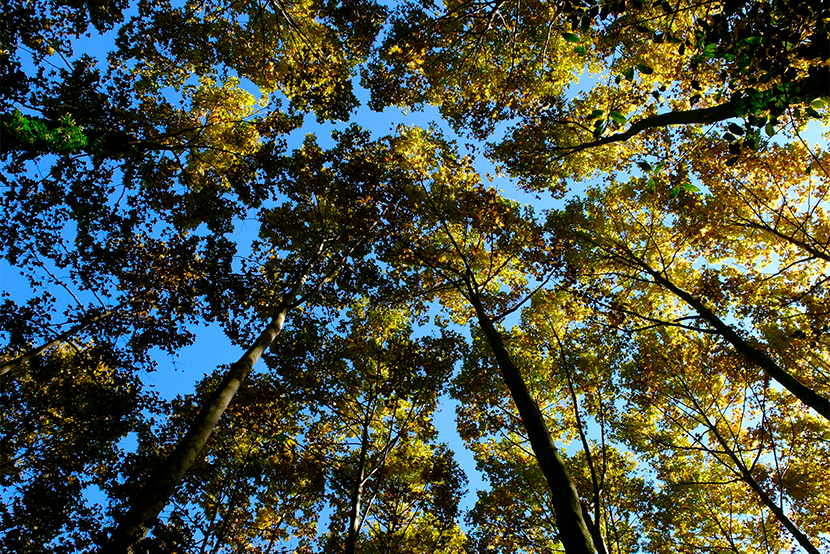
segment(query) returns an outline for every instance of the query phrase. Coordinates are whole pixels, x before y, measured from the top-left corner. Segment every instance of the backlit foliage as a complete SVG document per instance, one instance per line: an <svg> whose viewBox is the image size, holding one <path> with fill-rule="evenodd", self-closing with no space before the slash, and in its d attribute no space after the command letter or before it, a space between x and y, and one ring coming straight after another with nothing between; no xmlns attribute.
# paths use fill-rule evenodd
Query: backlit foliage
<svg viewBox="0 0 830 554"><path fill-rule="evenodd" d="M822 552L830 548L830 223L830 158L827 151L830 13L826 2L641 0L463 1L184 0L12 1L5 4L0 40L2 278L0 394L0 549L17 552L480 553L577 554ZM455 402L456 429L439 428L437 413ZM195 341L203 332L224 332L226 344ZM368 125L367 110L383 111L383 124ZM178 367L195 386L172 385ZM461 448L470 452L476 467L462 463Z"/></svg>

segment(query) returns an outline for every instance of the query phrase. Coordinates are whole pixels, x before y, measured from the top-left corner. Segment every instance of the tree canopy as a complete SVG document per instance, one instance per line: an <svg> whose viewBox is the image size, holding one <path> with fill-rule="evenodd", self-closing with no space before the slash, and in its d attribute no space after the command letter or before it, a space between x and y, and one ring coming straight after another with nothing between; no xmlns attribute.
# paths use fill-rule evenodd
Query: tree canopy
<svg viewBox="0 0 830 554"><path fill-rule="evenodd" d="M0 549L23 553L549 553L584 554L828 552L830 540L830 156L826 147L830 122L830 10L826 2L639 0L463 1L171 0L8 1L0 30L0 207L3 290L0 302ZM196 384L159 393L153 383L172 382L177 356L198 358ZM198 339L208 325L223 332L230 347L206 347ZM435 411L455 405L456 429L441 428ZM465 496L472 471L484 477L475 498ZM392 127L367 123L373 110ZM474 469L452 449L472 452Z"/></svg>

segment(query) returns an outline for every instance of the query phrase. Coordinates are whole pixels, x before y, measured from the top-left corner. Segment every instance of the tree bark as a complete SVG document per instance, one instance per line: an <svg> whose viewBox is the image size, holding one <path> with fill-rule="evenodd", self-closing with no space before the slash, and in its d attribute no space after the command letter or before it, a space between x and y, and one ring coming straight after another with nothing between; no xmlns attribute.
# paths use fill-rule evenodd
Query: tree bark
<svg viewBox="0 0 830 554"><path fill-rule="evenodd" d="M368 451L369 431L374 410L370 409L364 421L361 440L361 447L357 475L355 479L354 488L352 495L349 519L349 527L344 549L344 554L354 554L361 523L360 514L365 480Z"/></svg>
<svg viewBox="0 0 830 554"><path fill-rule="evenodd" d="M783 511L759 484L741 459L722 436L714 423L710 421L704 409L693 399L698 411L704 416L707 426L715 436L718 442L738 469L742 480L753 490L762 502L795 538L802 547L810 554L820 554L819 550Z"/></svg>
<svg viewBox="0 0 830 554"><path fill-rule="evenodd" d="M593 542L599 554L608 554L608 550L601 532L600 523L598 512L595 513L595 517L596 521L592 520L587 503L581 503L583 518L590 530Z"/></svg>
<svg viewBox="0 0 830 554"><path fill-rule="evenodd" d="M748 361L759 366L773 379L790 392L806 405L812 408L820 415L830 421L830 399L825 398L799 381L782 368L764 352L751 345L741 337L738 333L725 323L711 310L691 294L677 286L642 260L633 260L650 275L656 283L668 290L688 304Z"/></svg>
<svg viewBox="0 0 830 554"><path fill-rule="evenodd" d="M130 508L100 552L107 554L137 554L135 548L146 535L154 521L167 503L181 480L192 465L204 447L219 419L251 371L254 365L281 332L287 313L295 306L294 301L305 283L313 265L309 263L304 274L297 279L290 290L273 311L270 322L243 356L231 365L222 382L205 403L198 416L176 448L134 496Z"/></svg>
<svg viewBox="0 0 830 554"><path fill-rule="evenodd" d="M527 432L531 447L550 488L560 540L567 554L596 554L597 550L593 543L591 532L583 517L582 506L574 483L557 449L552 440L543 415L532 397L522 376L506 348L501 333L497 330L485 312L479 298L475 292L471 292L469 300L474 307L480 326L486 337L496 360L502 376L518 409L523 424Z"/></svg>

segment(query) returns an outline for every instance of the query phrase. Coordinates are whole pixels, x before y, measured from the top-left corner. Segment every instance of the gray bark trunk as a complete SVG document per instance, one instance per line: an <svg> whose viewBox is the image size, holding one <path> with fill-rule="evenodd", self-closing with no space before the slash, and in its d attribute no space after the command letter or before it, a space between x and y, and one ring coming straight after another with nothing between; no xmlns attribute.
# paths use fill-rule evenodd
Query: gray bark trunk
<svg viewBox="0 0 830 554"><path fill-rule="evenodd" d="M288 311L294 307L294 301L307 278L311 266L309 265L305 274L296 281L290 291L275 309L270 322L248 350L238 361L232 364L218 388L209 398L188 431L171 454L134 496L130 509L114 531L109 541L100 551L106 554L134 554L137 543L142 540L186 473L193 464L212 433L219 419L251 371L254 365L281 332Z"/></svg>
<svg viewBox="0 0 830 554"><path fill-rule="evenodd" d="M641 266L656 282L674 294L688 304L748 361L759 366L773 379L795 396L806 405L812 408L820 415L830 421L830 400L822 396L796 379L782 368L764 352L752 346L699 300L684 290L679 288L661 274L642 261L636 260L637 264Z"/></svg>
<svg viewBox="0 0 830 554"><path fill-rule="evenodd" d="M550 488L560 540L567 554L596 554L590 531L583 517L582 506L574 483L557 449L552 440L543 415L532 397L518 368L514 363L504 344L502 336L497 330L485 312L477 295L472 291L469 299L475 309L479 323L489 343L503 378L517 407L535 456Z"/></svg>
<svg viewBox="0 0 830 554"><path fill-rule="evenodd" d="M354 554L361 521L360 516L363 493L365 483L369 435L369 430L371 422L372 411L371 409L364 422L361 440L361 449L357 474L355 481L355 486L352 494L351 503L349 527L344 550L344 554Z"/></svg>

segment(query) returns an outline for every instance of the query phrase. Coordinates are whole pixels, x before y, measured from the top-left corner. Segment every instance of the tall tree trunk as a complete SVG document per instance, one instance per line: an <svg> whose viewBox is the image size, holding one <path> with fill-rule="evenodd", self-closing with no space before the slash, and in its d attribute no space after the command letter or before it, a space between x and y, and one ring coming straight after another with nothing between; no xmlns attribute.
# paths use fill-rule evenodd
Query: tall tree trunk
<svg viewBox="0 0 830 554"><path fill-rule="evenodd" d="M820 554L819 550L774 501L755 479L743 461L725 439L718 430L714 422L710 421L704 409L696 400L692 399L698 412L705 418L706 425L713 434L723 449L738 469L742 480L752 489L761 501L776 517L795 538L802 547L810 554Z"/></svg>
<svg viewBox="0 0 830 554"><path fill-rule="evenodd" d="M344 550L344 554L354 554L361 523L360 513L364 487L366 478L366 471L368 451L369 431L374 411L371 407L364 421L361 439L361 448L357 473L352 494L349 518L349 526Z"/></svg>
<svg viewBox="0 0 830 554"><path fill-rule="evenodd" d="M764 352L751 345L740 336L737 332L724 322L711 310L691 294L677 286L659 272L652 268L642 260L634 259L635 263L644 269L654 280L658 284L671 292L692 308L744 357L748 361L760 367L773 379L795 396L806 405L812 408L825 419L830 420L830 401L799 381L782 368Z"/></svg>
<svg viewBox="0 0 830 554"><path fill-rule="evenodd" d="M595 511L595 522L591 517L589 507L586 502L581 503L583 518L590 530L593 542L599 554L608 554L608 550L601 532L599 515L599 511Z"/></svg>
<svg viewBox="0 0 830 554"><path fill-rule="evenodd" d="M476 291L470 291L469 299L475 310L480 326L486 337L496 360L502 376L518 409L523 424L527 432L533 452L550 488L560 540L567 554L596 554L597 550L594 546L590 530L583 517L582 506L574 483L557 449L552 440L543 415L531 394L518 368L514 363L505 346L501 333L497 330L484 310ZM472 288L468 281L467 286Z"/></svg>
<svg viewBox="0 0 830 554"><path fill-rule="evenodd" d="M64 342L79 332L110 316L127 303L125 302L115 307L93 315L84 318L78 323L66 331L58 335L53 339L46 343L23 354L12 360L0 365L0 376L5 380L11 378L15 372L21 368L23 364L36 358L48 350L57 346Z"/></svg>
<svg viewBox="0 0 830 554"><path fill-rule="evenodd" d="M594 520L591 518L587 503L581 502L583 518L591 532L593 543L599 554L608 554L608 550L601 532L600 522L601 512L601 489L596 469L579 410L578 400L571 375L570 365L566 357L563 345L558 335L554 332L559 348L561 363L566 375L567 382L574 408L574 414L580 438L586 458L591 478L594 498Z"/></svg>
<svg viewBox="0 0 830 554"><path fill-rule="evenodd" d="M296 280L291 289L273 311L270 322L248 350L239 360L231 365L222 382L205 403L199 414L175 449L133 497L130 508L113 533L108 542L100 551L106 554L134 554L137 543L142 540L186 473L193 464L206 443L221 416L251 371L254 365L281 332L287 314L295 305L295 300L306 281L313 264L306 266L305 273Z"/></svg>

